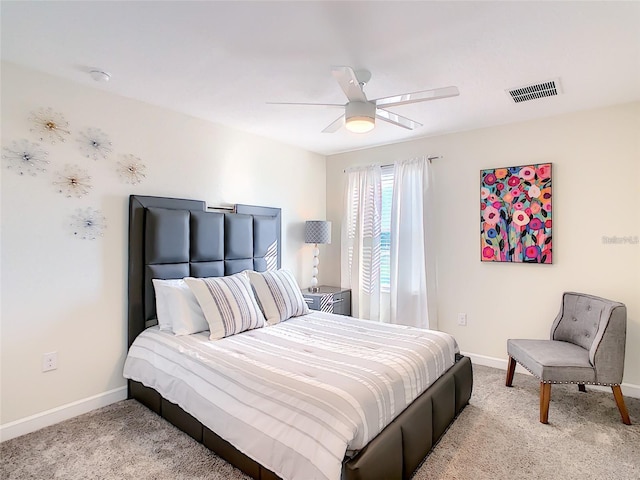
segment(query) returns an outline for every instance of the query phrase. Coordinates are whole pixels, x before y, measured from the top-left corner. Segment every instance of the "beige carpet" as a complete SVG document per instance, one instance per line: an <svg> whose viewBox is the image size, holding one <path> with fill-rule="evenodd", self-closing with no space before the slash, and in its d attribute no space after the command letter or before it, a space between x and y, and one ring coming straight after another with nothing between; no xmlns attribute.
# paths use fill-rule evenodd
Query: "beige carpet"
<svg viewBox="0 0 640 480"><path fill-rule="evenodd" d="M471 401L415 475L415 480L438 479L475 480L492 479L640 479L640 399L626 398L633 426L626 426L621 423L612 394L588 389L588 393L579 393L576 386L553 386L549 426L538 423L538 384L533 377L517 374L512 388L504 388L504 371L474 365L474 391ZM0 476L3 480L50 479L129 479L133 480L194 479L218 479L239 480L247 477L135 401L127 400L24 436L0 444L1 463Z"/></svg>

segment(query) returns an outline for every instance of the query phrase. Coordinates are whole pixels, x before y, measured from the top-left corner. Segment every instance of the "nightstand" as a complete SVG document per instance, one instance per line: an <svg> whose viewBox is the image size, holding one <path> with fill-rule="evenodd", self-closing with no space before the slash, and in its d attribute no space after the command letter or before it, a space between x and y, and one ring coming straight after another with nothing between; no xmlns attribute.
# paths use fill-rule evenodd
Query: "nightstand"
<svg viewBox="0 0 640 480"><path fill-rule="evenodd" d="M310 309L331 313L350 316L351 314L351 290L337 287L325 286L320 286L317 292L311 292L307 289L301 290L305 301Z"/></svg>

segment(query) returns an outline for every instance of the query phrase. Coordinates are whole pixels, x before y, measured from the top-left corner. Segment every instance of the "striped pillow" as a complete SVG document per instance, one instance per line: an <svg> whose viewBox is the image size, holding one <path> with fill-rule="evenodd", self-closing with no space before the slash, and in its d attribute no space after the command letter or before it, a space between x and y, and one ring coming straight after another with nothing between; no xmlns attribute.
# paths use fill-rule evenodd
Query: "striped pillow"
<svg viewBox="0 0 640 480"><path fill-rule="evenodd" d="M286 270L276 270L278 271L263 272L245 271L255 292L258 303L264 314L269 325L274 325L280 322L296 316L304 315L309 313L309 309L304 299L301 291L292 273Z"/></svg>
<svg viewBox="0 0 640 480"><path fill-rule="evenodd" d="M211 340L215 340L248 330L265 326L265 319L256 302L249 280L243 274L237 274L224 277L196 278L188 277L184 279L198 301L209 326Z"/></svg>

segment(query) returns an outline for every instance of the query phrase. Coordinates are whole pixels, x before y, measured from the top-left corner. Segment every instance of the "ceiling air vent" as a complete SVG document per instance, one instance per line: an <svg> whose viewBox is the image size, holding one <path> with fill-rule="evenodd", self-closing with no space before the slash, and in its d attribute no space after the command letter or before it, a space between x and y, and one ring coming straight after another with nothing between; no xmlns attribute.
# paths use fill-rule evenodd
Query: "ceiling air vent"
<svg viewBox="0 0 640 480"><path fill-rule="evenodd" d="M519 87L512 89L506 91L511 97L515 103L520 103L526 101L552 96L556 96L562 92L561 90L559 78L535 84Z"/></svg>

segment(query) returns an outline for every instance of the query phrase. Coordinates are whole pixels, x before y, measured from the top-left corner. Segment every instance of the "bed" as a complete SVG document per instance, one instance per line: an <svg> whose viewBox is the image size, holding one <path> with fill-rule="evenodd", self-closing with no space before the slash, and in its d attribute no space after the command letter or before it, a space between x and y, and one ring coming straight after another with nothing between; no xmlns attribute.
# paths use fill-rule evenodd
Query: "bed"
<svg viewBox="0 0 640 480"><path fill-rule="evenodd" d="M189 335L173 346L171 336L157 330L153 279L179 279L185 277L222 277L248 270L263 272L280 268L281 229L280 209L237 204L233 213L208 212L204 201L133 195L129 199L129 345L132 352L140 350L139 344L156 342L158 350L149 357L168 357L180 350L197 363L184 368L195 371L203 364L222 364L235 355L247 362L248 356L257 369L278 368L279 354L273 353L270 362L251 358L253 343L265 343L265 336L276 337L283 342L291 337L309 335L309 328L326 329L333 341L343 342L347 338L372 335L360 320L314 312L271 327L260 328L231 337L227 342L207 342L206 336ZM472 391L471 361L466 357L448 352L451 359L443 374L406 406L396 400L394 419L379 428L371 438L364 436L355 448L346 448L337 468L311 475L318 478L369 479L393 479L410 478L431 449L468 402ZM252 450L230 433L229 422L195 408L189 400L196 396L177 387L169 380L167 389L150 377L140 376L128 380L129 397L139 401L255 479L304 478L301 473L291 473L280 463L270 463L260 452L272 450L277 453L279 446L269 444L271 433L258 440L258 450ZM423 341L435 350L449 341L444 334L434 333ZM267 392L261 404L280 397L282 392L267 383L262 387ZM292 413L287 428L296 429L298 414ZM318 451L332 442L321 440L312 450ZM420 337L423 332L407 331L407 338ZM244 412L239 402L233 406L238 417ZM254 412L247 410L247 424L253 423ZM228 370L225 378L242 384L228 372L237 370ZM213 376L208 388L214 387L218 377ZM200 355L204 348L213 356ZM365 345L357 348L371 348L366 337ZM298 376L303 377L307 373L300 369ZM324 465L325 461L316 459L316 464ZM383 376L373 371L370 376ZM307 347L313 347L314 337Z"/></svg>

